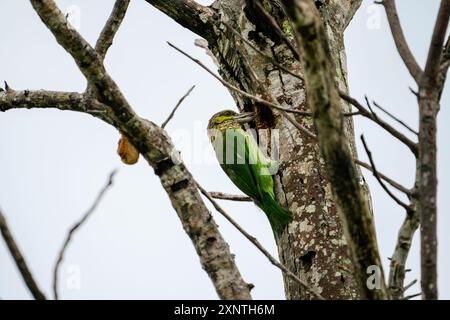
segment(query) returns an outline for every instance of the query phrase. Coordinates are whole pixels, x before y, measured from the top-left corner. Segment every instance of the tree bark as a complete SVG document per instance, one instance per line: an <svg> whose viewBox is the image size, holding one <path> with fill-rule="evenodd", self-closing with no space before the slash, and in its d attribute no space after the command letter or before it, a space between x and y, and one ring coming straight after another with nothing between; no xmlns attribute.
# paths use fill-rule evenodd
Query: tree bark
<svg viewBox="0 0 450 320"><path fill-rule="evenodd" d="M254 125L258 129L278 129L280 140L280 166L276 177L276 192L279 202L286 206L293 215L294 219L281 236L278 245L279 254L281 262L298 276L318 288L321 295L327 299L354 299L360 297L355 282L351 256L343 230L337 207L332 194L330 184L318 142L298 130L285 118L264 106L258 105L236 93L231 92L240 111L257 111L258 117ZM209 48L217 60L220 75L227 81L248 92L270 100L265 94L274 97L283 107L304 111L310 111L306 101L305 83L297 78L279 69L245 43L226 26L230 26L266 54L274 57L275 61L300 75L304 74L300 63L288 46L261 13L256 10L253 1L224 0L215 2L208 8L201 8L209 13L214 10L211 20L204 19L205 23L201 33L196 28L197 24L185 18L181 20L157 4L157 7L186 27L206 38L209 44ZM335 79L341 91L347 91L347 74L343 32L362 1L335 0L328 2L316 1L326 26L329 46L335 68ZM269 14L276 19L286 37L294 42L288 21L276 1L262 1L263 5ZM311 295L298 284L285 276L285 291L287 299L313 299ZM352 120L349 116L345 121L345 131L350 143L351 154L356 155ZM315 131L312 117L296 116L296 120L311 131ZM358 169L361 184L367 188ZM152 5L160 1L148 1ZM369 192L365 194L370 201Z"/></svg>

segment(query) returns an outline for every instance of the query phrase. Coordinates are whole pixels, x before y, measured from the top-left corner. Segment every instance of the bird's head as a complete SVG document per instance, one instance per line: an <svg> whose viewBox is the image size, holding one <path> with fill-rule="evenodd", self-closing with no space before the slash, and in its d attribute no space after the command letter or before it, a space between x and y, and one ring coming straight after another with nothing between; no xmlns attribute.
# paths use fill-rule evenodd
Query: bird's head
<svg viewBox="0 0 450 320"><path fill-rule="evenodd" d="M242 125L251 121L255 118L255 114L251 112L241 113L237 113L231 110L223 110L213 115L209 121L208 125L208 129L216 129L220 130L234 128L242 128Z"/></svg>

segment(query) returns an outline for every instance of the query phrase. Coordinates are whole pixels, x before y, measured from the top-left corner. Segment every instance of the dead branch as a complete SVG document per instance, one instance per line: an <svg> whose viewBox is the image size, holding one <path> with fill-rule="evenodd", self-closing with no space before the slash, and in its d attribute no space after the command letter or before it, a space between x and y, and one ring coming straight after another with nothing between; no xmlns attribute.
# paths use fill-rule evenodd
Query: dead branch
<svg viewBox="0 0 450 320"><path fill-rule="evenodd" d="M417 137L418 133L418 132L412 128L399 118L395 116L387 110L380 106L377 102L373 101L372 100L373 105L380 110L390 117L395 121L402 125L404 127L412 133L416 135Z"/></svg>
<svg viewBox="0 0 450 320"><path fill-rule="evenodd" d="M215 199L228 200L232 201L245 202L249 202L253 201L250 197L242 195L236 195L228 194L221 192L208 192L211 197Z"/></svg>
<svg viewBox="0 0 450 320"><path fill-rule="evenodd" d="M271 102L246 92L231 84L221 78L200 61L174 45L168 42L169 46L170 46L191 60L197 64L225 86L229 89L238 93L256 102L266 106L280 111L281 114L294 125L297 129L305 134L312 139L316 139L316 136L303 126L300 124L291 116L287 113L299 113L303 114L303 111L294 110L284 107L276 103Z"/></svg>
<svg viewBox="0 0 450 320"><path fill-rule="evenodd" d="M421 241L421 283L423 299L438 299L437 276L437 174L437 151L436 140L437 120L436 116L439 109L439 100L441 92L439 85L439 74L445 37L450 17L450 0L442 0L440 6L434 29L423 76L419 84L419 151L417 164L418 170L416 181L419 196L418 209L420 219Z"/></svg>
<svg viewBox="0 0 450 320"><path fill-rule="evenodd" d="M407 291L409 289L419 281L416 279L414 279L414 280L410 282L410 283L405 286L404 285L404 289L402 290Z"/></svg>
<svg viewBox="0 0 450 320"><path fill-rule="evenodd" d="M409 47L404 35L399 19L395 3L395 0L385 0L377 2L383 4L391 30L396 47L403 61L409 72L418 84L421 80L421 77L423 72L416 60Z"/></svg>
<svg viewBox="0 0 450 320"><path fill-rule="evenodd" d="M233 219L222 208L213 198L210 194L197 183L198 187L201 192L211 203L218 212L223 216L243 235L265 256L266 256L271 263L302 286L310 293L315 297L320 300L325 300L318 292L318 290L307 283L298 277L279 262L261 245L257 239L249 234Z"/></svg>
<svg viewBox="0 0 450 320"><path fill-rule="evenodd" d="M436 84L439 72L441 68L441 64L442 60L444 43L447 29L449 21L450 11L450 0L442 0L439 9L438 14L434 28L426 63L423 78L419 84L419 88L420 87L426 86L427 82L431 82L434 84Z"/></svg>
<svg viewBox="0 0 450 320"><path fill-rule="evenodd" d="M214 41L214 35L213 28L216 22L214 18L215 16L215 12L212 8L198 4L196 1L190 0L146 0L146 2L153 6L177 22L177 23L193 32L209 41Z"/></svg>
<svg viewBox="0 0 450 320"><path fill-rule="evenodd" d="M422 295L422 293L416 293L418 294L414 294L406 296L401 300L410 300L414 298Z"/></svg>
<svg viewBox="0 0 450 320"><path fill-rule="evenodd" d="M65 17L52 0L31 0L32 6L56 38L60 45L70 53L88 82L95 90L97 99L106 106L108 111L117 121L117 129L125 134L154 169L180 218L184 229L190 237L196 249L203 267L210 277L220 297L224 299L251 299L248 286L242 278L226 243L219 232L215 223L201 198L189 172L182 161L178 159L172 160L174 154L174 147L165 131L153 123L138 117L114 81L106 71L98 54L81 36L78 32L69 26ZM216 238L215 242L207 241L212 235Z"/></svg>
<svg viewBox="0 0 450 320"><path fill-rule="evenodd" d="M5 217L0 208L0 230L3 238L25 283L31 293L36 300L47 300L44 294L39 287L32 274L30 269L27 264L24 257L21 252L12 234L8 225Z"/></svg>
<svg viewBox="0 0 450 320"><path fill-rule="evenodd" d="M186 93L186 94L181 97L178 102L173 109L166 120L161 124L161 128L163 128L164 129L169 122L173 117L175 114L175 113L182 103L191 93L194 90L195 86L194 84Z"/></svg>
<svg viewBox="0 0 450 320"><path fill-rule="evenodd" d="M113 184L115 175L117 171L113 170L109 175L108 179L106 183L99 193L91 206L81 218L78 222L77 222L70 228L68 232L61 248L58 254L56 262L53 269L53 289L54 299L58 301L58 274L60 265L63 261L66 250L71 241L73 236L83 225L87 220L95 211L104 197L107 192Z"/></svg>
<svg viewBox="0 0 450 320"><path fill-rule="evenodd" d="M375 115L369 111L358 101L354 98L349 96L343 92L339 92L340 97L352 105L357 108L361 115L371 120L377 124L403 143L412 151L416 157L418 153L418 148L417 143L412 141L402 133L397 130L389 124Z"/></svg>
<svg viewBox="0 0 450 320"><path fill-rule="evenodd" d="M361 135L361 139L365 150L370 162L371 166L373 170L372 172L375 177L381 186L386 192L396 203L404 208L407 212L409 215L411 212L412 208L396 197L384 183L377 170L373 159L372 154L368 147L364 137L365 136Z"/></svg>
<svg viewBox="0 0 450 320"><path fill-rule="evenodd" d="M414 195L414 193L409 189L403 186L394 180L388 177L384 174L378 171L377 172L379 177L383 180L390 184L391 186L404 193L409 197L415 196ZM355 159L355 163L373 173L375 171L372 166L358 159Z"/></svg>

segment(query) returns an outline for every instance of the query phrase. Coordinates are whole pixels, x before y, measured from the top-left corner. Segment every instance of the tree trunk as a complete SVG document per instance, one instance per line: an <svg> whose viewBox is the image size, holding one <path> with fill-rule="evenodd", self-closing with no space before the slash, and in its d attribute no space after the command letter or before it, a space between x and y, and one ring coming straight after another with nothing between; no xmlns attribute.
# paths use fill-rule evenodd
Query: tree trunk
<svg viewBox="0 0 450 320"><path fill-rule="evenodd" d="M240 110L245 111L259 111L255 125L257 129L267 128L278 129L280 145L280 164L276 179L276 191L279 202L286 206L293 215L294 219L281 236L278 245L279 256L282 263L297 275L319 289L321 295L327 299L351 299L358 298L353 272L351 258L343 232L337 208L332 195L323 160L317 142L298 130L285 118L261 105L256 105L251 101L231 92ZM273 96L284 107L305 111L310 111L307 105L305 87L303 81L279 69L245 43L223 23L220 28L214 28L215 37L209 39L209 47L217 60L219 71L223 78L250 93ZM228 0L215 2L212 7L219 12L220 20L225 22L262 51L271 56L280 64L299 74L303 74L300 64L286 43L275 31L266 18L251 1ZM341 90L347 91L346 61L343 37L343 32L353 13L359 5L360 1L336 1L327 4L317 1L327 28L329 44L336 69L336 80ZM293 42L288 21L280 8L276 5L276 1L264 1L265 10L275 18L286 36ZM287 299L308 299L313 298L298 284L285 276L285 290ZM297 116L295 120L314 133L312 116ZM350 116L346 121L346 129L351 145L351 149L355 152L353 125Z"/></svg>

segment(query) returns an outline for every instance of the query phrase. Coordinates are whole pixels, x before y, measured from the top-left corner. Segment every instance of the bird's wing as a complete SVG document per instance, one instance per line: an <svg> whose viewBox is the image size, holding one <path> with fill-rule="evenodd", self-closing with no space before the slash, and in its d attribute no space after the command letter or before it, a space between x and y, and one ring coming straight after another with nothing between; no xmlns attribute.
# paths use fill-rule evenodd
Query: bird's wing
<svg viewBox="0 0 450 320"><path fill-rule="evenodd" d="M241 129L229 129L223 143L222 155L218 154L216 149L216 154L221 163L221 167L238 188L247 195L258 201L262 198L262 194L257 182L257 178L252 170L248 160L250 157L249 153L247 133Z"/></svg>
<svg viewBox="0 0 450 320"><path fill-rule="evenodd" d="M247 152L249 156L248 160L250 169L255 179L259 194L261 195L261 199L266 195L264 194L268 194L273 198L275 197L273 187L273 178L269 169L272 164L272 160L269 159L263 154L253 136L247 132L245 132L246 138L246 142Z"/></svg>

